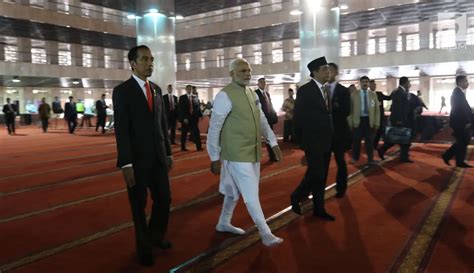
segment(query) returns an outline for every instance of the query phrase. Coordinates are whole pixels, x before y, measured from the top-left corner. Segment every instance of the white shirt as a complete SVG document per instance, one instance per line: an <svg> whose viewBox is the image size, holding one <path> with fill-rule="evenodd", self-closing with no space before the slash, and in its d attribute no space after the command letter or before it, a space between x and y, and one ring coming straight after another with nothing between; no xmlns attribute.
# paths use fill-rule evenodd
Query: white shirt
<svg viewBox="0 0 474 273"><path fill-rule="evenodd" d="M232 103L226 93L221 91L216 95L213 107L207 139L207 148L211 161L216 161L220 159L221 148L219 144L220 136L222 128L226 119L228 115L232 109ZM259 107L261 131L262 135L267 141L271 147L277 146L277 140L273 132L269 126L267 120L264 115L261 109L261 105L257 97L256 99L258 103Z"/></svg>
<svg viewBox="0 0 474 273"><path fill-rule="evenodd" d="M331 93L330 94L331 98L333 98L335 88L337 84L337 82L335 81L333 82L325 84L329 86L330 86Z"/></svg>
<svg viewBox="0 0 474 273"><path fill-rule="evenodd" d="M147 100L150 99L147 96L146 88L145 86L146 82L141 79L134 74L132 74L132 76L137 82L141 88L143 93L144 93L144 95ZM151 86L150 87L151 89Z"/></svg>

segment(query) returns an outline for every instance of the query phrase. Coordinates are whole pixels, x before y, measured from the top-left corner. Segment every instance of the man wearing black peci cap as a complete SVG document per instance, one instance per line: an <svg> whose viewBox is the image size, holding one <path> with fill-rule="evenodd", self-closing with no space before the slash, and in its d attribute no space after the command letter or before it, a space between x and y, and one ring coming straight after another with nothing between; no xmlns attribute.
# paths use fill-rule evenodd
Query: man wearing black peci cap
<svg viewBox="0 0 474 273"><path fill-rule="evenodd" d="M304 151L307 162L307 169L304 177L291 196L291 201L292 209L296 214L301 214L299 203L311 191L313 195L313 215L322 219L332 221L336 220L333 216L327 213L324 207L324 196L329 164L330 160L333 129L331 114L331 98L328 89L323 86L329 79L330 71L327 63L325 57L321 57L314 60L307 65L310 72L311 80L299 88L295 104L294 113L294 121L296 137L300 145Z"/></svg>

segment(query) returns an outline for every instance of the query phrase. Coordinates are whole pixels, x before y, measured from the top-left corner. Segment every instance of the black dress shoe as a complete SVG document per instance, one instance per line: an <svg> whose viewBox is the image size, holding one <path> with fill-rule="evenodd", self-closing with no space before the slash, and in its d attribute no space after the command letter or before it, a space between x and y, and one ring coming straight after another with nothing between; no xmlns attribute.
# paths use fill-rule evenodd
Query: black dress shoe
<svg viewBox="0 0 474 273"><path fill-rule="evenodd" d="M440 156L442 157L443 161L446 165L451 166L450 162L449 161L449 157L448 159L444 153Z"/></svg>
<svg viewBox="0 0 474 273"><path fill-rule="evenodd" d="M169 241L165 240L159 243L155 243L155 246L163 250L171 249L172 247L172 243Z"/></svg>
<svg viewBox="0 0 474 273"><path fill-rule="evenodd" d="M460 164L455 165L457 166L455 167L466 168L473 168L474 166L468 164L464 162Z"/></svg>
<svg viewBox="0 0 474 273"><path fill-rule="evenodd" d="M302 214L301 209L299 203L299 202L296 198L292 197L290 198L291 204L291 208L293 212L299 215L301 215Z"/></svg>
<svg viewBox="0 0 474 273"><path fill-rule="evenodd" d="M154 265L154 258L152 254L150 253L145 255L141 255L137 258L139 258L139 261L142 266L150 267Z"/></svg>
<svg viewBox="0 0 474 273"><path fill-rule="evenodd" d="M335 196L336 198L340 198L344 197L345 193L343 192L337 192Z"/></svg>
<svg viewBox="0 0 474 273"><path fill-rule="evenodd" d="M205 149L201 148L197 148L197 151L203 151Z"/></svg>
<svg viewBox="0 0 474 273"><path fill-rule="evenodd" d="M405 163L412 163L415 161L408 159L400 159L400 162Z"/></svg>
<svg viewBox="0 0 474 273"><path fill-rule="evenodd" d="M324 220L331 221L335 221L335 217L329 214L325 211L321 211L319 212L313 212L313 216L320 218L322 218Z"/></svg>

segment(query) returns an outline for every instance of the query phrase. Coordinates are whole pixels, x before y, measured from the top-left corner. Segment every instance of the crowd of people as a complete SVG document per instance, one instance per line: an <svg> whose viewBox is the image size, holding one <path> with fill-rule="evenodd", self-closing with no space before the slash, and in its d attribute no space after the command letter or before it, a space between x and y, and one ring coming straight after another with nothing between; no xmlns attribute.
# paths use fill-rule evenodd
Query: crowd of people
<svg viewBox="0 0 474 273"><path fill-rule="evenodd" d="M160 87L147 79L153 74L154 58L148 46L141 45L131 49L128 54L133 76L113 89L114 124L117 150L117 167L121 169L126 184L135 230L136 252L140 263L146 267L154 264L153 248L168 249L174 246L166 237L171 201L171 195L168 174L174 164L171 145L176 143L177 122L181 123L180 151L188 151L186 143L190 138L195 144L197 152L203 150L199 128L199 121L205 111L211 112L206 144L206 149L210 159L210 172L220 176L219 192L224 196L221 212L216 225L216 231L241 235L245 233L244 229L231 224L235 207L241 196L265 246L274 246L282 243L283 239L274 235L266 222L259 199L260 162L262 158L261 141L265 140L270 162L282 161L282 154L273 130L278 118L264 77L258 78L258 89L250 89L252 70L250 65L245 59L237 58L230 63L229 70L230 82L219 91L212 105L204 105L200 102L195 85L186 85L186 94L179 96L173 95L173 85L167 85L167 92L164 96ZM358 88L354 85L347 87L338 82L338 64L327 62L325 57L319 57L307 64L310 80L296 89L296 93L290 88L281 108L284 113L284 142L292 142L303 150L307 169L299 184L289 197L292 212L302 214L300 203L312 194L313 216L328 221L336 221L335 217L325 209L324 198L327 177L332 154L337 165L336 188L336 198L343 198L347 190L348 174L345 157L350 150L350 163L354 164L360 160L361 144L363 138L369 166L376 164L374 150L382 161L387 150L395 144L400 145L400 163L414 163L409 154L410 146L416 131L416 119L426 107L418 94L410 94L410 81L406 76L399 79L399 86L388 95L376 90L376 83L367 76L360 77ZM469 84L466 76L458 75L451 99L450 125L453 129L456 141L441 157L448 166L454 157L458 168L472 167L464 161L467 146L470 140L472 110L466 99L465 93ZM57 96L50 107L44 98L38 108L43 130L47 131L51 110L56 118L63 114L71 134L76 129L78 109L71 95L63 110ZM107 107L104 93L95 105L97 117L96 131L101 127L104 134ZM15 134L14 117L18 111L8 98L3 108L9 134ZM150 217L147 223L145 210L149 190L153 201ZM387 100L391 101L389 119L385 120L383 103ZM378 144L385 133L383 145Z"/></svg>

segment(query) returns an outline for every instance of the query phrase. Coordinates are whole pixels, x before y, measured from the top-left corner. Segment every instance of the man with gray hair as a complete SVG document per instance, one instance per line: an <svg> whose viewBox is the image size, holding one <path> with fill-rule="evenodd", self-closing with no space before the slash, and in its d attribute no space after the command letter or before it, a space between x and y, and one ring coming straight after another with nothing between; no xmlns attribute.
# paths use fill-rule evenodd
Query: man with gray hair
<svg viewBox="0 0 474 273"><path fill-rule="evenodd" d="M241 194L249 213L255 223L261 236L262 242L266 247L280 244L284 240L273 235L265 219L259 200L259 189L261 146L261 135L263 135L272 148L277 160L281 160L281 153L276 138L267 121L261 109L261 104L253 91L248 87L251 77L251 69L249 63L244 59L234 59L230 65L230 75L233 81L223 88L216 96L207 139L207 148L211 161L211 172L216 175L221 174L219 190L225 197L220 217L216 229L220 232L229 232L235 234L245 234L244 230L231 225L232 214Z"/></svg>

